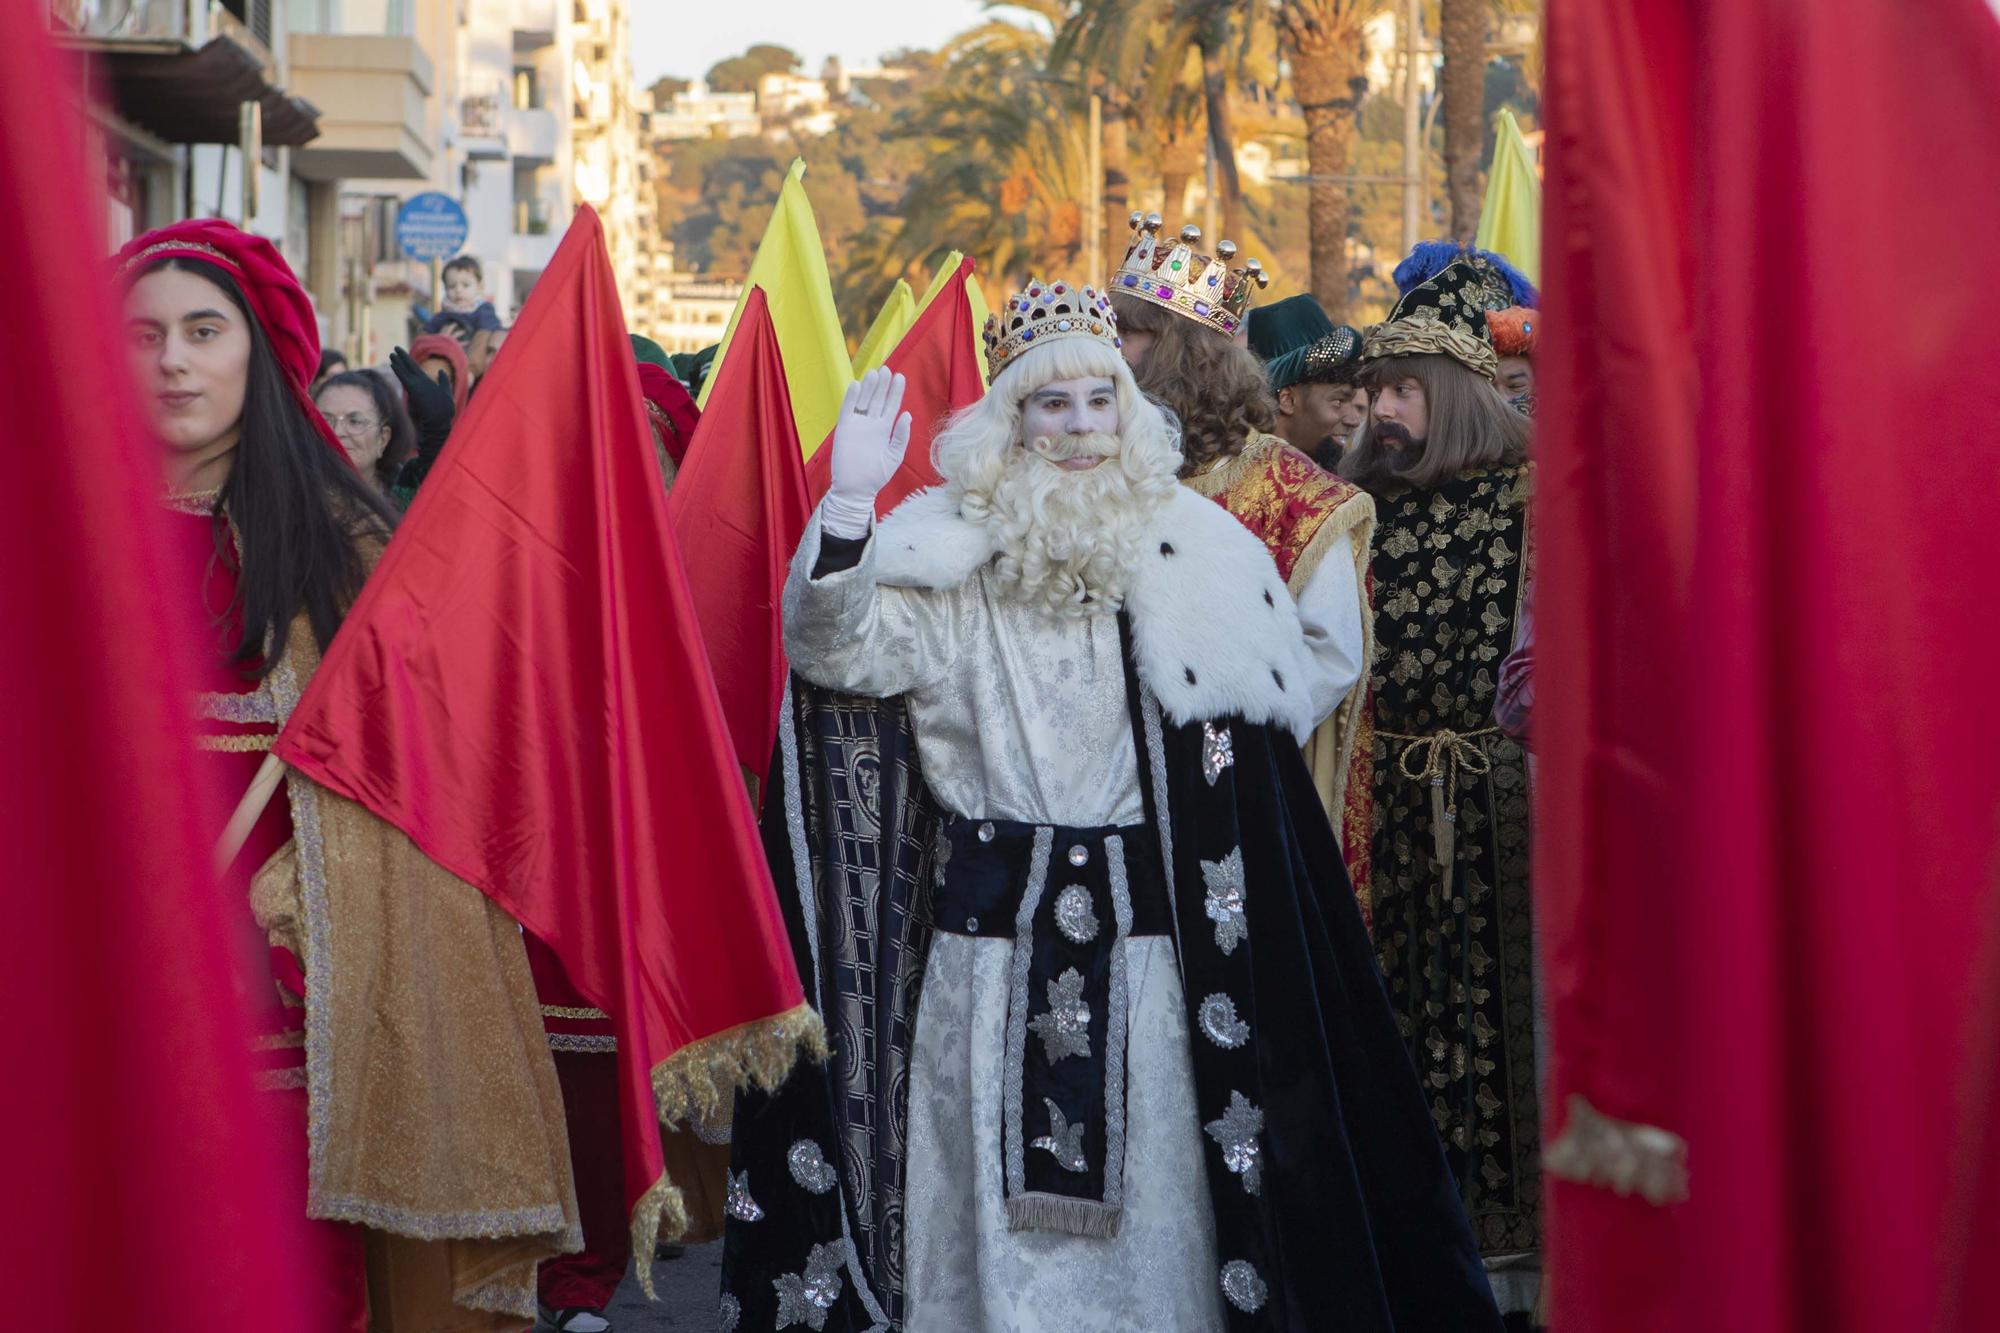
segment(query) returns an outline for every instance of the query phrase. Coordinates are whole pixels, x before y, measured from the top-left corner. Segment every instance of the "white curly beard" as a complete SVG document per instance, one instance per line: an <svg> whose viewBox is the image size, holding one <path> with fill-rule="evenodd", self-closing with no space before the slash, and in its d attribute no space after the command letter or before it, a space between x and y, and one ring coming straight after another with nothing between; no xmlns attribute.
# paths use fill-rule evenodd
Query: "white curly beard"
<svg viewBox="0 0 2000 1333"><path fill-rule="evenodd" d="M1036 440L1027 446L1010 448L992 487L964 493L960 509L966 518L995 526L1001 549L995 568L1003 592L1024 600L1040 600L1058 614L1080 617L1115 611L1124 601L1129 571L1139 554L1146 526L1178 484L1172 471L1135 477L1128 468L1117 435L1091 434ZM1088 470L1073 471L1057 466L1063 459L1099 456L1105 460Z"/></svg>

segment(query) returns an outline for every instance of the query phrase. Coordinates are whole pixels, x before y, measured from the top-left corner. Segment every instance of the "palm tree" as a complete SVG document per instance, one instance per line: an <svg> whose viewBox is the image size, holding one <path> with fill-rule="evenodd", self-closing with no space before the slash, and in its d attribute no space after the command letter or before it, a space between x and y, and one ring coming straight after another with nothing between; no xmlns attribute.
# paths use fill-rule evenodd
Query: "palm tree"
<svg viewBox="0 0 2000 1333"><path fill-rule="evenodd" d="M1230 103L1231 59L1230 51L1236 31L1255 19L1255 6L1240 0L1180 0L1179 16L1186 31L1186 39L1199 51L1209 147L1216 169L1216 183L1221 194L1224 236L1244 237L1246 217L1241 181L1235 154L1235 135Z"/></svg>
<svg viewBox="0 0 2000 1333"><path fill-rule="evenodd" d="M923 166L909 179L898 222L872 226L845 255L838 287L846 308L873 309L898 277L924 275L952 248L977 256L986 277L1005 284L1028 276L1074 272L1083 250L1084 220L1078 203L1087 193L1078 88L1046 76L1050 38L1042 32L1002 21L990 21L953 39L945 48L946 76L889 135L922 146ZM1057 0L1035 0L1014 8L1058 8Z"/></svg>
<svg viewBox="0 0 2000 1333"><path fill-rule="evenodd" d="M1347 241L1353 191L1334 179L1348 172L1358 131L1356 120L1357 94L1364 59L1363 28L1383 7L1383 0L1279 0L1278 21L1290 65L1293 90L1305 120L1309 173L1308 220L1312 294L1336 321L1344 319L1349 300Z"/></svg>
<svg viewBox="0 0 2000 1333"><path fill-rule="evenodd" d="M1134 141L1140 146L1142 160L1161 176L1164 212L1178 213L1193 174L1200 169L1204 98L1196 49L1177 37L1169 50L1175 0L1073 0L1050 48L1049 71L1056 78L1079 78L1103 97L1104 252L1114 267L1131 240L1127 221L1132 202L1131 151Z"/></svg>
<svg viewBox="0 0 2000 1333"><path fill-rule="evenodd" d="M1137 120L1152 122L1147 138L1154 146L1182 143L1179 123L1158 124L1161 114L1176 123L1183 116L1190 75L1216 166L1224 234L1241 238L1247 218L1236 160L1232 94L1242 72L1247 37L1262 8L1262 0L1073 0L1069 20L1061 27L1053 53L1057 68L1089 67L1111 83L1137 90L1131 106ZM1178 162L1161 168L1169 212L1177 206L1177 190L1187 179Z"/></svg>
<svg viewBox="0 0 2000 1333"><path fill-rule="evenodd" d="M1484 80L1487 21L1493 0L1440 0L1440 28L1443 65L1441 81L1446 187L1451 213L1451 236L1462 243L1470 243L1475 235L1482 203L1481 163L1486 129L1484 115Z"/></svg>

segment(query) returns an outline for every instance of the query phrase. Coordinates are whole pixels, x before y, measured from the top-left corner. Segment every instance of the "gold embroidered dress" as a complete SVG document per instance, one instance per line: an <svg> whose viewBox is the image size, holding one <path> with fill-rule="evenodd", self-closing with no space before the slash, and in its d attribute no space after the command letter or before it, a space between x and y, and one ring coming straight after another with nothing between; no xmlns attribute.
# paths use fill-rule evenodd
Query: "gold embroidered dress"
<svg viewBox="0 0 2000 1333"><path fill-rule="evenodd" d="M1373 562L1377 642L1371 674L1375 942L1395 1016L1409 1045L1480 1244L1489 1261L1533 1252L1541 1243L1535 1015L1531 950L1527 778L1523 746L1497 730L1492 715L1498 671L1510 648L1528 576L1528 469L1511 467L1466 474L1434 488L1384 496Z"/></svg>
<svg viewBox="0 0 2000 1333"><path fill-rule="evenodd" d="M365 1227L369 1327L383 1333L502 1333L534 1317L536 1263L581 1245L562 1102L519 929L488 897L429 861L401 831L296 773L288 773L237 861L235 884L250 880L248 912L268 938L276 1002L264 1004L257 1047L263 1085L282 1097L304 1096L308 1216ZM218 655L197 706L200 748L230 770L223 779L231 799L245 789L320 661L309 622L298 616L281 663L260 681L245 680ZM212 545L214 491L167 499L192 548L205 554ZM228 607L235 585L233 557L207 560L201 593L210 619ZM235 642L236 627L223 625L217 646ZM363 559L373 565L381 545L363 543Z"/></svg>

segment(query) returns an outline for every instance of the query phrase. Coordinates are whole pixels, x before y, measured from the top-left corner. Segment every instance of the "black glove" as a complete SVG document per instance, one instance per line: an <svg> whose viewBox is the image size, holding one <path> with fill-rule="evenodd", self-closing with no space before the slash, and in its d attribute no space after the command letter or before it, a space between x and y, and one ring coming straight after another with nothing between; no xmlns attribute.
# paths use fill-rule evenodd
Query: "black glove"
<svg viewBox="0 0 2000 1333"><path fill-rule="evenodd" d="M404 388L417 438L417 452L402 467L396 481L405 502L421 484L436 461L450 433L455 413L454 400L447 373L441 371L435 380L428 378L405 349L399 347L392 350L390 368Z"/></svg>
<svg viewBox="0 0 2000 1333"><path fill-rule="evenodd" d="M405 349L398 347L391 352L390 367L405 391L412 419L421 434L426 433L425 428L441 424L447 435L454 415L454 397L447 372L441 370L435 380L428 378Z"/></svg>

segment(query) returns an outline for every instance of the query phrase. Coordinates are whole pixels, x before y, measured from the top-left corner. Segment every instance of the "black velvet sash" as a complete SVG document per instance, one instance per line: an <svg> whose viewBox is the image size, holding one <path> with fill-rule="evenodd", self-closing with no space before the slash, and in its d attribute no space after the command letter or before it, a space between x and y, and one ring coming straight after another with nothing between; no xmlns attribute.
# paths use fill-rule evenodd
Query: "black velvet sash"
<svg viewBox="0 0 2000 1333"><path fill-rule="evenodd" d="M1156 839L1150 826L1085 829L951 818L942 832L940 883L936 898L937 930L1012 942L1003 1085L974 1093L1002 1098L1004 1206L1010 1227L1103 1237L1117 1234L1122 1209L1125 1150L1127 967L1125 939L1171 929Z"/></svg>

